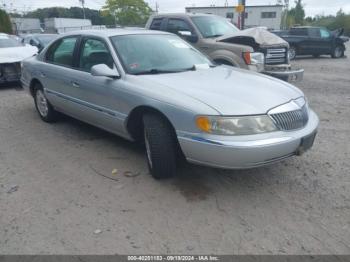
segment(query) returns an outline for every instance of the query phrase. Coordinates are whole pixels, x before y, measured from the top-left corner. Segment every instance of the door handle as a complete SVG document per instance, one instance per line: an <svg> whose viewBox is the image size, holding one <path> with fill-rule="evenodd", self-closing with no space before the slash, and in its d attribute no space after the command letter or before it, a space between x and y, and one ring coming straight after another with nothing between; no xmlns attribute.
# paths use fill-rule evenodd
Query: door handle
<svg viewBox="0 0 350 262"><path fill-rule="evenodd" d="M76 82L72 81L71 83L73 87L78 88L81 86Z"/></svg>

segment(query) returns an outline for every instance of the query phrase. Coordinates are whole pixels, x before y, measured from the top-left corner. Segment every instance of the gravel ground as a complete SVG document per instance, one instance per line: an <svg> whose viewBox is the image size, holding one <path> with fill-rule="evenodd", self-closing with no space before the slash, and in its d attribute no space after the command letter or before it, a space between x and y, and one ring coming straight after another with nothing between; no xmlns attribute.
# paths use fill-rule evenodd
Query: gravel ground
<svg viewBox="0 0 350 262"><path fill-rule="evenodd" d="M313 150L300 157L292 158L271 166L246 171L226 171L188 165L180 171L177 178L157 182L148 174L142 147L67 117L55 124L49 125L39 120L31 99L26 93L15 87L2 87L0 94L0 254L113 254L172 253L193 254L204 253L229 254L350 254L350 165L349 160L350 140L350 58L335 60L328 57L297 59L294 63L305 68L305 80L297 85L306 93L312 107L320 116L320 129Z"/></svg>

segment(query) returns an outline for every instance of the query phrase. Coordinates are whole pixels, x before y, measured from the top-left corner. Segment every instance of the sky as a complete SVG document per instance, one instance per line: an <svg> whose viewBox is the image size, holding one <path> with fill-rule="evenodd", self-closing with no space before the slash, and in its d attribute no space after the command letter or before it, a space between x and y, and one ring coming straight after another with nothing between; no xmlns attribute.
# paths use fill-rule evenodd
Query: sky
<svg viewBox="0 0 350 262"><path fill-rule="evenodd" d="M345 12L350 13L350 0L303 0L304 6L305 6L306 16L314 16L320 14L328 15L329 14L335 14L341 7ZM145 0L149 4L151 8L155 9L156 3L158 3L160 12L184 12L186 6L208 6L213 4L217 6L222 6L225 4L226 0ZM79 6L80 4L79 0L4 0L0 0L0 5L6 4L7 8L16 9L20 11L28 11L40 8L54 6L61 6L66 7L75 6ZM94 9L100 9L104 4L104 0L85 0L86 7ZM276 4L277 0L246 0L246 5L257 5ZM239 0L228 0L228 5L236 5ZM291 5L293 6L294 0L290 0Z"/></svg>

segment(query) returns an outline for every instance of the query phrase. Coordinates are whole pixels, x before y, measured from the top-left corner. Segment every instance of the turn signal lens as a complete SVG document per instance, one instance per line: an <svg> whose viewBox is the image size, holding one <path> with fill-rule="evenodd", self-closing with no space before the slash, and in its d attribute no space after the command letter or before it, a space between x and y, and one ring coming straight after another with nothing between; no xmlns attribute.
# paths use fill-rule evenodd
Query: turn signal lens
<svg viewBox="0 0 350 262"><path fill-rule="evenodd" d="M208 117L205 117L201 116L196 119L196 124L199 129L205 132L210 133L211 131L211 123Z"/></svg>
<svg viewBox="0 0 350 262"><path fill-rule="evenodd" d="M251 64L251 53L249 52L244 52L243 55L244 60L248 66L249 65Z"/></svg>

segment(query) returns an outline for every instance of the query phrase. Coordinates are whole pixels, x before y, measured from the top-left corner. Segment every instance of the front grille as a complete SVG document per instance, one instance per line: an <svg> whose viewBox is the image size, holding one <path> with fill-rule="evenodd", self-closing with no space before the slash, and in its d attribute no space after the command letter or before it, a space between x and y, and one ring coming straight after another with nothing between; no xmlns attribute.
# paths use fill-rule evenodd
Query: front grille
<svg viewBox="0 0 350 262"><path fill-rule="evenodd" d="M288 64L288 56L287 49L285 48L267 48L265 54L265 64L271 65L282 64Z"/></svg>
<svg viewBox="0 0 350 262"><path fill-rule="evenodd" d="M283 131L294 130L302 128L306 125L309 119L307 106L306 105L301 108L302 109L282 113L270 114L270 116L273 120L278 128Z"/></svg>

